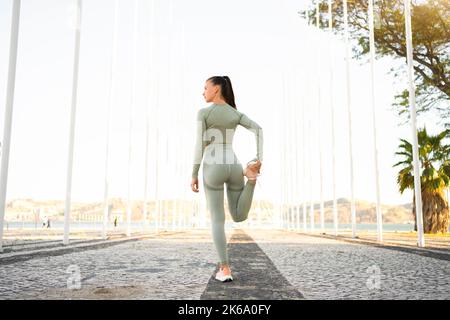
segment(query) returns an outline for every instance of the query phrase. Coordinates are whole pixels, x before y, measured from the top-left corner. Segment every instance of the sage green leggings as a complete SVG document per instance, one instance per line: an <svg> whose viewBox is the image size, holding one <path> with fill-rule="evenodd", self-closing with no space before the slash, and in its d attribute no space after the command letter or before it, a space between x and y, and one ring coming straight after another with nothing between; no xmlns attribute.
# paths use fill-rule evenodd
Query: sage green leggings
<svg viewBox="0 0 450 320"><path fill-rule="evenodd" d="M243 169L242 164L238 162L230 164L222 163L203 164L203 182L208 210L211 216L211 223L213 240L220 259L221 264L229 264L225 231L224 188L224 184L226 185L228 205L229 211L234 222L241 222L246 220L251 207L255 186L255 182L244 182Z"/></svg>

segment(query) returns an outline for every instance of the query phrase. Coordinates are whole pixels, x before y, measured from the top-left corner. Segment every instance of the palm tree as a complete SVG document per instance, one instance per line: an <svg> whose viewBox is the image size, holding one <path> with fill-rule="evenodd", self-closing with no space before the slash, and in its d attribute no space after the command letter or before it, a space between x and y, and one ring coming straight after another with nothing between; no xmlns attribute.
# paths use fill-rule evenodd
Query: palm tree
<svg viewBox="0 0 450 320"><path fill-rule="evenodd" d="M450 185L450 145L444 145L443 140L450 137L450 130L446 130L434 136L429 136L425 127L418 130L418 136L419 158L421 170L421 187L423 218L424 233L447 233L449 226L449 205L448 200L445 195L445 191ZM400 139L402 143L399 146L400 151L395 153L404 157L402 161L397 163L392 167L403 165L397 176L397 183L401 194L406 189L414 189L413 163L412 146L409 142L404 139ZM414 219L416 222L415 198L414 194L413 201L413 213ZM417 232L417 226L415 223L415 229Z"/></svg>

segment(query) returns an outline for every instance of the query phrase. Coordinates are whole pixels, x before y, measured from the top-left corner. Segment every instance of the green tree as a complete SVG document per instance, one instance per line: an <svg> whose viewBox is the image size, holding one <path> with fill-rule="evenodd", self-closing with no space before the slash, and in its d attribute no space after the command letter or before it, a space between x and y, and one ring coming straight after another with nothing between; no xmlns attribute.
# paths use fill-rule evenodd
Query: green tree
<svg viewBox="0 0 450 320"><path fill-rule="evenodd" d="M425 128L418 130L418 140L421 182L422 208L424 228L424 233L430 233L447 232L449 227L449 205L445 195L445 191L450 185L450 145L443 144L443 140L450 137L450 130L445 130L434 136L429 136ZM399 146L400 151L396 152L397 155L403 156L403 160L393 166L404 166L398 173L397 183L401 194L407 189L414 189L413 161L412 146L406 139L400 139L402 143ZM413 204L413 213L414 219L416 222L415 197L414 193ZM415 223L415 231L418 227Z"/></svg>
<svg viewBox="0 0 450 320"><path fill-rule="evenodd" d="M419 1L413 0L411 13L413 40L413 54L415 75L417 110L418 115L430 111L438 115L444 125L450 129L450 0L427 0ZM377 57L389 56L401 59L405 62L392 68L390 72L396 74L406 67L406 45L404 11L404 0L374 0L375 42ZM348 0L348 9L349 33L353 43L354 58L359 59L367 55L369 49L368 0ZM405 82L405 89L396 95L393 105L402 119L409 119L408 100L408 90ZM333 0L332 12L333 18L333 29L335 33L342 33L344 28L343 15L343 0ZM328 0L322 0L319 6L319 22L322 27L328 26ZM311 22L315 22L315 1L309 10L299 11Z"/></svg>

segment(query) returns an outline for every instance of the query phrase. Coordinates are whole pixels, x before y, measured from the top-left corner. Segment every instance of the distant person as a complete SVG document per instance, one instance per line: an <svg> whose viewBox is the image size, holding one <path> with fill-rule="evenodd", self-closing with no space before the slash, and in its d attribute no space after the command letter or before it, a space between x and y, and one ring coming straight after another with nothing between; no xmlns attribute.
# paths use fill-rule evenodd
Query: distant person
<svg viewBox="0 0 450 320"><path fill-rule="evenodd" d="M117 227L118 221L117 217L115 217L114 222L114 227Z"/></svg>
<svg viewBox="0 0 450 320"><path fill-rule="evenodd" d="M47 221L47 228L50 228L50 218L48 218Z"/></svg>
<svg viewBox="0 0 450 320"><path fill-rule="evenodd" d="M45 216L43 219L42 227L45 228L47 226L48 218Z"/></svg>

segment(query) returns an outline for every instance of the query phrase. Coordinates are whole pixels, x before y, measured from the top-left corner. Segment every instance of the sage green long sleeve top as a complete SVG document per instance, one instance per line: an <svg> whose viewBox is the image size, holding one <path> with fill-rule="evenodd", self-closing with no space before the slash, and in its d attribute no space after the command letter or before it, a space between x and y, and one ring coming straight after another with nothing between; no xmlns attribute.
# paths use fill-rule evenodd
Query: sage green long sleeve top
<svg viewBox="0 0 450 320"><path fill-rule="evenodd" d="M198 172L202 161L205 148L211 143L223 143L232 144L235 131L237 126L241 125L254 133L256 144L256 156L251 160L263 160L263 131L261 126L250 118L245 114L239 111L228 104L213 104L207 107L202 108L197 112L196 141L195 145L193 169L192 170L192 178L198 178Z"/></svg>

